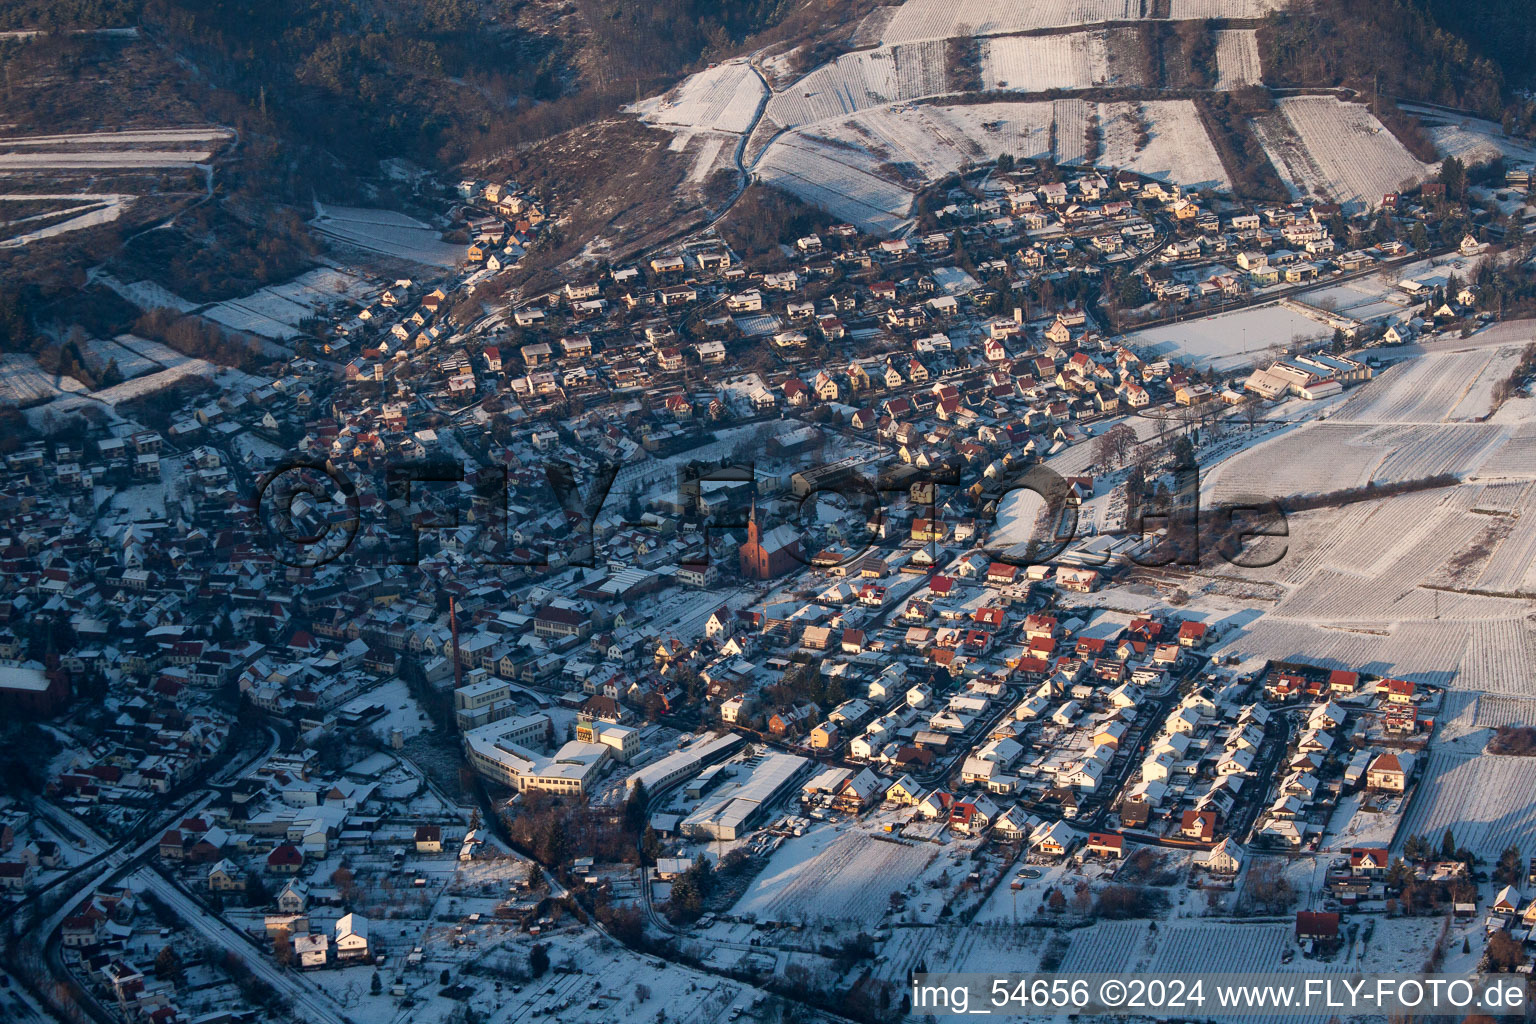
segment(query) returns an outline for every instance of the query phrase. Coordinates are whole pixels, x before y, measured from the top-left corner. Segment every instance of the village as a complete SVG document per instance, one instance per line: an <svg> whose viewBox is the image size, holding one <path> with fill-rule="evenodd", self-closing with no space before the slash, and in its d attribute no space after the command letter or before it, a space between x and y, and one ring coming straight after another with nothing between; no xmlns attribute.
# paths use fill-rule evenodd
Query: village
<svg viewBox="0 0 1536 1024"><path fill-rule="evenodd" d="M1008 158L953 176L921 196L924 224L884 238L824 213L765 253L744 254L713 228L627 264L573 264L559 288L497 304L478 291L536 249L559 205L511 181L464 180L443 218L470 238L453 270L380 276L333 302L311 337L272 339L271 373L194 366L164 343L124 335L109 344L143 357L136 388L25 404L6 462L0 701L16 722L0 824L0 885L13 926L41 938L13 976L30 991L58 968L81 1019L172 1022L297 1019L338 1024L362 1013L493 1020L897 1019L908 971L1177 966L1530 969L1536 944L1536 842L1525 811L1495 817L1491 806L1534 777L1524 754L1530 516L1530 333L1486 303L1476 281L1518 244L1487 208L1468 218L1440 181L1381 196L1373 218L1318 199L1256 205L1140 175ZM1277 534L1220 532L1254 460L1298 443L1321 467L1290 491L1294 554L1245 563ZM1340 539L1347 517L1407 506L1398 534L1440 525L1448 546L1399 551ZM1371 646L1404 621L1466 627L1408 665ZM1524 205L1528 168L1477 186ZM1211 545L1180 561L1162 549L1205 526ZM1340 589L1339 579L1380 581L1383 609Z"/></svg>

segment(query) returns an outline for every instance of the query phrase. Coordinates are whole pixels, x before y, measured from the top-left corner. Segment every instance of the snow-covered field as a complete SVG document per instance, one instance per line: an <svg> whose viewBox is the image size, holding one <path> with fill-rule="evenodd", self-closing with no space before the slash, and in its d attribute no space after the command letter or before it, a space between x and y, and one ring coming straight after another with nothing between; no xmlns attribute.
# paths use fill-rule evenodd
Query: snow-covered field
<svg viewBox="0 0 1536 1024"><path fill-rule="evenodd" d="M1127 337L1129 344L1144 356L1187 360L1201 367L1229 370L1255 363L1273 345L1290 345L1298 336L1310 340L1330 334L1320 323L1291 309L1277 305L1266 305L1237 310L1138 332Z"/></svg>
<svg viewBox="0 0 1536 1024"><path fill-rule="evenodd" d="M98 372L105 370L108 365L115 362L118 370L126 380L164 368L159 363L115 341L102 339L94 339L84 344L85 354L93 371Z"/></svg>
<svg viewBox="0 0 1536 1024"><path fill-rule="evenodd" d="M349 299L358 299L369 289L366 279L331 268L318 268L283 284L266 287L248 296L219 303L204 311L203 315L230 328L280 340L296 336L301 320L319 315L328 306Z"/></svg>
<svg viewBox="0 0 1536 1024"><path fill-rule="evenodd" d="M781 848L733 909L735 913L754 913L760 921L819 921L875 924L888 908L890 893L912 881L939 853L938 847L877 838L867 833L827 825Z"/></svg>
<svg viewBox="0 0 1536 1024"><path fill-rule="evenodd" d="M913 192L873 174L875 163L870 155L840 148L817 136L795 133L785 137L773 146L753 171L760 180L783 189L869 231L894 232L905 223L913 200Z"/></svg>
<svg viewBox="0 0 1536 1024"><path fill-rule="evenodd" d="M912 187L1006 153L1025 159L1049 156L1053 124L1061 161L1080 159L1089 110L1097 110L1106 128L1102 165L1126 168L1192 188L1221 185L1226 181L1219 161L1190 101L1156 101L1143 104L1089 104L1076 100L949 105L890 105L819 123L784 135L770 146L754 169L758 176L873 231L891 231L904 222L911 207ZM1150 143L1137 153L1130 118L1134 106L1141 108L1150 126Z"/></svg>
<svg viewBox="0 0 1536 1024"><path fill-rule="evenodd" d="M941 94L949 90L945 69L945 47L942 41L856 51L824 65L774 95L765 109L765 116L779 126L792 127L838 117L885 104Z"/></svg>
<svg viewBox="0 0 1536 1024"><path fill-rule="evenodd" d="M638 103L631 108L649 123L678 127L740 133L750 128L758 107L766 91L764 85L745 58L719 64L689 77L668 93Z"/></svg>
<svg viewBox="0 0 1536 1024"><path fill-rule="evenodd" d="M42 370L33 356L22 353L0 353L0 406L9 405L18 406L43 401L67 392L85 390L83 385L71 378L58 379Z"/></svg>
<svg viewBox="0 0 1536 1024"><path fill-rule="evenodd" d="M1121 82L1119 76L1112 73L1106 31L1094 31L1044 36L1010 36L985 39L980 44L983 89L1041 92L1053 89L1084 89L1115 84L1135 84Z"/></svg>
<svg viewBox="0 0 1536 1024"><path fill-rule="evenodd" d="M1256 30L1250 29L1215 30L1217 77L1215 87L1219 90L1234 90L1245 86L1262 84L1262 71Z"/></svg>
<svg viewBox="0 0 1536 1024"><path fill-rule="evenodd" d="M0 242L0 247L15 248L46 238L116 221L135 197L112 193L53 194L6 194L3 198L10 201L61 200L81 201L91 204L79 208L75 216L17 234ZM11 223L18 226L30 221L51 218L54 214L37 214Z"/></svg>
<svg viewBox="0 0 1536 1024"><path fill-rule="evenodd" d="M1465 846L1489 863L1495 863L1504 849L1513 844L1525 851L1536 849L1536 802L1529 798L1536 789L1536 758L1463 754L1435 750L1430 757L1411 810L1399 834L1400 842L1413 835L1426 835L1436 842L1449 827L1458 845Z"/></svg>
<svg viewBox="0 0 1536 1024"><path fill-rule="evenodd" d="M1336 411L1334 418L1363 423L1426 423L1483 421L1493 409L1492 386L1506 377L1519 361L1521 347L1514 345L1496 347L1474 347L1459 351L1439 352L1390 367L1361 389Z"/></svg>
<svg viewBox="0 0 1536 1024"><path fill-rule="evenodd" d="M459 246L442 241L436 229L404 214L389 210L345 207L322 205L316 202L316 216L309 225L321 233L358 248L426 265L449 269L457 266L464 252Z"/></svg>
<svg viewBox="0 0 1536 1024"><path fill-rule="evenodd" d="M1277 100L1277 110L1254 120L1255 132L1280 177L1295 197L1311 194L1325 196L1343 205L1347 215L1378 207L1384 194L1417 185L1433 172L1433 166L1421 163L1361 104L1345 103L1329 96L1299 96Z"/></svg>
<svg viewBox="0 0 1536 1024"><path fill-rule="evenodd" d="M1132 171L1162 181L1177 183L1193 190L1207 188L1230 189L1224 169L1192 101L1183 99L1139 103L1098 104L1098 112L1102 133L1102 149L1097 164ZM1138 124L1143 118L1148 124L1150 140L1144 149L1137 149Z"/></svg>
<svg viewBox="0 0 1536 1024"><path fill-rule="evenodd" d="M899 8L884 29L883 41L888 43L978 35L997 35L1038 29L1141 19L1146 5L1137 0L1036 0L1027 4L1011 0L909 0ZM1278 0L1171 0L1171 18L1178 20L1203 20L1211 18L1256 19L1286 5Z"/></svg>

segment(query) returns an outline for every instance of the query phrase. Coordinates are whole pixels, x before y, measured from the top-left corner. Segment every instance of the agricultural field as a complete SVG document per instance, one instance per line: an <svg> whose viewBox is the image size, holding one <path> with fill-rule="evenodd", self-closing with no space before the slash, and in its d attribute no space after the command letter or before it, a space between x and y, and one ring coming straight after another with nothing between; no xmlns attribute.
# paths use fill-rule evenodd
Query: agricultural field
<svg viewBox="0 0 1536 1024"><path fill-rule="evenodd" d="M1150 945L1149 922L1140 920L1125 921L1099 921L1088 927L1071 932L1071 942L1058 970L1064 973L1102 973L1135 971L1144 969L1147 950Z"/></svg>
<svg viewBox="0 0 1536 1024"><path fill-rule="evenodd" d="M1522 424L1485 462L1477 474L1483 479L1536 479L1536 424Z"/></svg>
<svg viewBox="0 0 1536 1024"><path fill-rule="evenodd" d="M4 203L26 205L41 204L52 207L41 212L21 214L0 224L5 236L0 242L0 248L16 248L43 239L112 222L118 219L136 197L111 193L58 194L54 193L14 193L0 197Z"/></svg>
<svg viewBox="0 0 1536 1024"><path fill-rule="evenodd" d="M83 354L93 372L101 373L113 362L124 379L130 379L164 368L161 364L113 340L93 339L83 345Z"/></svg>
<svg viewBox="0 0 1536 1024"><path fill-rule="evenodd" d="M925 951L927 967L932 971L967 972L1036 970L1053 933L1041 928L1017 927L1007 922L957 928L924 929L933 935Z"/></svg>
<svg viewBox="0 0 1536 1024"><path fill-rule="evenodd" d="M269 286L243 298L228 300L208 308L203 315L225 326L271 339L282 340L298 335L301 321L318 315L327 308L339 302L360 299L368 288L362 278L330 268L320 268L280 285Z"/></svg>
<svg viewBox="0 0 1536 1024"><path fill-rule="evenodd" d="M936 847L882 839L860 831L841 832L835 826L826 826L782 847L736 905L733 912L755 914L759 921L844 923L871 927L888 911L890 892L912 883L941 853Z"/></svg>
<svg viewBox="0 0 1536 1024"><path fill-rule="evenodd" d="M135 130L112 132L0 137L0 171L25 171L55 169L127 169L190 166L207 163L218 147L233 136L223 129L194 129Z"/></svg>
<svg viewBox="0 0 1536 1024"><path fill-rule="evenodd" d="M1433 166L1419 162L1363 105L1342 102L1332 97L1302 96L1278 100L1275 111L1255 119L1253 127L1270 160L1294 197L1309 195L1326 197L1344 206L1346 214L1353 215L1379 206L1382 195L1418 184L1433 172Z"/></svg>
<svg viewBox="0 0 1536 1024"><path fill-rule="evenodd" d="M1262 84L1262 70L1256 30L1248 29L1215 30L1217 76L1215 88L1219 90L1233 90L1252 85Z"/></svg>
<svg viewBox="0 0 1536 1024"><path fill-rule="evenodd" d="M948 90L945 62L945 45L940 41L866 50L844 55L814 70L805 77L773 95L764 111L767 119L780 126L793 127L838 117L890 103L941 94Z"/></svg>
<svg viewBox="0 0 1536 1024"><path fill-rule="evenodd" d="M1025 92L1042 92L1054 89L1084 89L1113 85L1136 85L1141 83L1125 80L1111 69L1107 31L1092 31L1045 36L1008 36L985 39L980 44L983 87L987 91L1006 90Z"/></svg>
<svg viewBox="0 0 1536 1024"><path fill-rule="evenodd" d="M968 35L983 36L998 35L1042 29L1141 20L1149 6L1138 0L1041 0L1023 5L1015 0L910 0L899 7L884 28L882 40L887 43L949 38ZM1284 0L1171 0L1170 15L1174 20L1257 19L1286 6Z"/></svg>
<svg viewBox="0 0 1536 1024"><path fill-rule="evenodd" d="M1433 751L1419 784L1419 791L1399 833L1399 844L1411 835L1428 835L1437 840L1448 827L1456 840L1489 863L1495 863L1504 849L1513 844L1527 851L1536 848L1536 803L1524 798L1536 790L1536 758L1467 754Z"/></svg>
<svg viewBox="0 0 1536 1024"><path fill-rule="evenodd" d="M1103 166L1132 171L1161 181L1172 182L1193 190L1208 188L1222 190L1231 188L1225 171L1192 101L1184 100L1166 100L1141 103L1099 104L1098 111L1102 133L1102 150L1097 162ZM1141 140L1143 131L1148 138L1144 145Z"/></svg>
<svg viewBox="0 0 1536 1024"><path fill-rule="evenodd" d="M43 371L33 356L23 353L0 353L0 406L27 406L47 401L58 395L71 391L80 392L85 390L84 386L72 378L58 378Z"/></svg>
<svg viewBox="0 0 1536 1024"><path fill-rule="evenodd" d="M759 106L767 92L763 83L745 58L719 64L689 77L668 93L636 104L631 109L649 123L675 127L741 133L751 128Z"/></svg>
<svg viewBox="0 0 1536 1024"><path fill-rule="evenodd" d="M1360 389L1336 411L1334 419L1362 423L1433 423L1483 421L1493 409L1492 391L1495 383L1506 377L1519 360L1519 346L1474 347L1457 352L1438 352L1392 366Z"/></svg>
<svg viewBox="0 0 1536 1024"><path fill-rule="evenodd" d="M457 266L463 254L462 247L442 241L438 230L404 214L389 210L324 206L316 202L316 218L309 225L321 234L353 247L424 265L450 269Z"/></svg>
<svg viewBox="0 0 1536 1024"><path fill-rule="evenodd" d="M826 139L802 133L792 133L773 146L753 170L757 177L868 231L893 233L907 221L914 193L878 176L873 171L878 164L871 154L853 148L838 146Z"/></svg>

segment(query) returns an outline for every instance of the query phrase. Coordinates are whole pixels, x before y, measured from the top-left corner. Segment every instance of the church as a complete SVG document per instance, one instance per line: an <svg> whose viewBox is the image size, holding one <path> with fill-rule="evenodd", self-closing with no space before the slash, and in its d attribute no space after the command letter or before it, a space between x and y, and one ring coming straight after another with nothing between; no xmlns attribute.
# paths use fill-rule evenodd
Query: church
<svg viewBox="0 0 1536 1024"><path fill-rule="evenodd" d="M805 564L798 535L790 525L779 525L764 535L756 519L754 502L750 516L746 541L739 549L740 574L749 579L769 579L793 570L796 566Z"/></svg>

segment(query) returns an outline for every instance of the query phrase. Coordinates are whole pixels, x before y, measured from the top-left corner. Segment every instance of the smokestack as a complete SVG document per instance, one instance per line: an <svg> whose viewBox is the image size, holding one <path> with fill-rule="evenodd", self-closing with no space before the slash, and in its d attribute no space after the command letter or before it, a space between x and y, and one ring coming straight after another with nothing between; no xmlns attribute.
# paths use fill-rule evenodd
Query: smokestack
<svg viewBox="0 0 1536 1024"><path fill-rule="evenodd" d="M450 621L453 649L453 664L456 689L462 686L462 669L460 657L459 635L456 620L456 600L450 596Z"/></svg>

